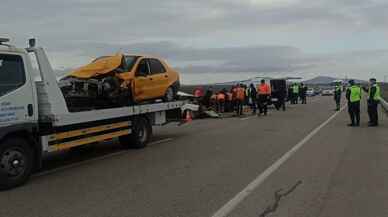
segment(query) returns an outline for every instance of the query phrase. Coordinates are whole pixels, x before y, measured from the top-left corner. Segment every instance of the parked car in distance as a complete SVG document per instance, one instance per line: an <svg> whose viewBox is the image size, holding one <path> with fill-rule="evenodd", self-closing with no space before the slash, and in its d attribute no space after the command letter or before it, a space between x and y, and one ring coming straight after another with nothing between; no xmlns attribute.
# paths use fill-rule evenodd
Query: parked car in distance
<svg viewBox="0 0 388 217"><path fill-rule="evenodd" d="M321 95L324 96L333 96L334 94L334 90L332 89L324 89L323 91L322 89Z"/></svg>
<svg viewBox="0 0 388 217"><path fill-rule="evenodd" d="M306 93L306 95L312 97L312 96L316 96L317 94L317 93L313 88L309 88Z"/></svg>

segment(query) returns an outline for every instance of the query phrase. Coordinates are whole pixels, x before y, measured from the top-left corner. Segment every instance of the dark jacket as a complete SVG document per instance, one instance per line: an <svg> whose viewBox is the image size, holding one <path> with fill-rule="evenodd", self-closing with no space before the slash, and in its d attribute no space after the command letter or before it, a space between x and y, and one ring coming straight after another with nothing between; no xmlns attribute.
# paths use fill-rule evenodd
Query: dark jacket
<svg viewBox="0 0 388 217"><path fill-rule="evenodd" d="M300 89L300 94L299 92L300 96L301 98L302 96L302 98L306 96L308 87L306 86L302 86L298 89Z"/></svg>
<svg viewBox="0 0 388 217"><path fill-rule="evenodd" d="M372 86L371 88L370 86L370 91L368 99L368 103L379 103L379 101L374 100L374 97L377 90L376 86Z"/></svg>
<svg viewBox="0 0 388 217"><path fill-rule="evenodd" d="M252 99L256 99L257 93L257 91L255 87L254 86L250 86L248 89L248 93L247 97Z"/></svg>
<svg viewBox="0 0 388 217"><path fill-rule="evenodd" d="M341 98L342 92L342 88L338 88L336 87L334 94L334 100L340 100Z"/></svg>
<svg viewBox="0 0 388 217"><path fill-rule="evenodd" d="M210 102L210 99L213 94L213 91L211 90L207 90L204 96L203 100L203 104L207 106L209 106Z"/></svg>

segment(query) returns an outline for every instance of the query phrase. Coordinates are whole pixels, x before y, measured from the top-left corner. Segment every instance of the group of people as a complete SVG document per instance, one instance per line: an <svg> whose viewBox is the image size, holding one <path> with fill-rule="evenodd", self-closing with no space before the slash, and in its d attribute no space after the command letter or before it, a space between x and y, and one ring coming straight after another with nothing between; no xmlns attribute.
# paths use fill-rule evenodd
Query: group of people
<svg viewBox="0 0 388 217"><path fill-rule="evenodd" d="M221 113L228 112L235 112L239 116L243 114L244 105L248 105L251 109L253 114L257 114L257 109L259 109L258 115L267 115L268 111L268 106L270 103L272 90L270 84L266 83L265 80L261 80L260 84L256 88L253 83L248 86L241 84L234 85L228 92L226 89L214 93L211 87L204 93L203 88L197 88L194 92L195 96L202 99L201 104L207 107L211 107L215 108L217 112ZM367 100L369 120L369 126L374 127L379 125L378 120L378 107L381 97L381 90L375 78L371 78L369 81L369 87L362 87L361 84L357 84L354 80L350 80L347 90L345 89L341 82L336 82L334 93L334 98L336 105L336 110L339 112L341 105L342 92L346 91L346 97L348 104L348 111L351 121L348 125L352 127L356 127L360 126L360 109L363 89L368 95ZM291 104L298 104L299 98L302 104L306 104L307 90L309 89L302 83L295 83L288 86L288 99ZM282 99L283 110L285 110L285 99Z"/></svg>
<svg viewBox="0 0 388 217"><path fill-rule="evenodd" d="M299 101L298 100L300 99L302 104L306 104L307 102L307 93L308 87L302 83L298 84L299 83L295 83L291 85L290 85L288 89L288 97L292 105L293 104L298 104Z"/></svg>
<svg viewBox="0 0 388 217"><path fill-rule="evenodd" d="M271 93L272 95L271 85L269 84L263 79L256 87L253 83L248 86L243 84L237 84L231 87L229 91L224 88L220 91L214 93L211 87L204 93L203 89L198 88L194 91L194 95L201 98L201 104L208 108L210 107L214 108L217 112L221 113L228 112L235 112L239 116L244 113L244 106L249 106L253 114L263 115L267 115L268 111L268 106L271 101ZM302 84L293 84L292 87L292 98L289 99L296 104L298 102L298 98L302 99L302 103L306 103L306 91L307 87ZM281 94L284 95L280 100L281 106L285 111L285 102L286 94Z"/></svg>
<svg viewBox="0 0 388 217"><path fill-rule="evenodd" d="M368 126L375 127L379 125L378 120L378 104L380 103L381 95L381 91L379 86L375 78L371 78L369 81L369 87L363 87L359 84L358 84L353 80L349 80L349 86L346 90L346 97L348 104L348 111L350 118L351 123L348 124L348 126L355 127L360 127L360 110L362 95L362 90L367 91L367 100L369 120ZM334 97L336 104L336 111L340 110L342 89L342 85L341 82L337 82L335 88Z"/></svg>

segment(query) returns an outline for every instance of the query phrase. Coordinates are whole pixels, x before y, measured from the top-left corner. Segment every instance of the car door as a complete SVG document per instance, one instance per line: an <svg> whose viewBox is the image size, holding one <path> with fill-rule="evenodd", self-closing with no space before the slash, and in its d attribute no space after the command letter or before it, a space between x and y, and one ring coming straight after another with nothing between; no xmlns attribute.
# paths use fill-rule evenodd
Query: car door
<svg viewBox="0 0 388 217"><path fill-rule="evenodd" d="M154 58L150 58L149 61L150 70L151 76L153 80L153 89L152 87L153 94L153 98L160 98L164 96L169 84L169 80L168 75L166 69L163 65L158 59Z"/></svg>
<svg viewBox="0 0 388 217"><path fill-rule="evenodd" d="M134 87L134 98L136 101L140 101L152 98L152 94L149 93L152 92L153 79L150 75L150 69L149 64L147 59L143 58L144 59L140 59L135 72Z"/></svg>

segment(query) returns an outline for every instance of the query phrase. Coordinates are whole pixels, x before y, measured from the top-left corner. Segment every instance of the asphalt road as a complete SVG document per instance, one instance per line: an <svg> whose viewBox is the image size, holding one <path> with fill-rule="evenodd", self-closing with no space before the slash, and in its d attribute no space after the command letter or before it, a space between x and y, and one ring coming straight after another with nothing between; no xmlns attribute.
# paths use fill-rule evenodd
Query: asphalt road
<svg viewBox="0 0 388 217"><path fill-rule="evenodd" d="M381 126L377 128L368 128L364 109L361 128L349 128L346 110L335 115L332 97L316 97L307 104L290 106L287 112L271 111L268 117L249 116L237 118L197 120L188 125L180 126L166 126L155 129L154 141L144 150L123 150L117 144L107 143L77 151L49 157L46 161L44 170L36 175L24 186L0 193L0 217L124 217L128 216L143 217L199 217L212 216L218 211L228 209L227 216L284 216L339 217L350 216L371 217L388 216L386 205L388 201L388 153L387 119L381 114ZM260 183L246 191L248 184L258 180L258 177L266 177ZM274 194L278 189L282 190L277 204ZM241 192L245 192L243 200L234 200ZM279 159L286 159L274 168ZM288 152L297 146L297 150ZM268 215L262 215L266 209Z"/></svg>

